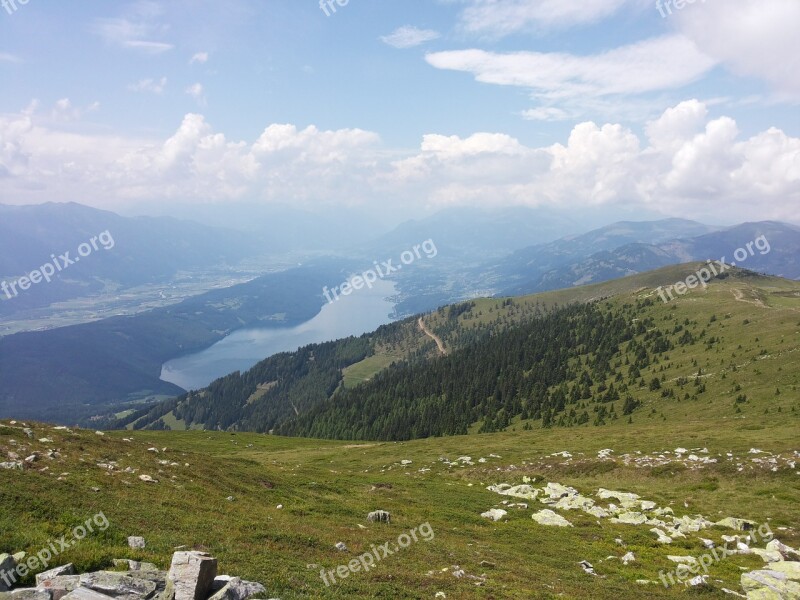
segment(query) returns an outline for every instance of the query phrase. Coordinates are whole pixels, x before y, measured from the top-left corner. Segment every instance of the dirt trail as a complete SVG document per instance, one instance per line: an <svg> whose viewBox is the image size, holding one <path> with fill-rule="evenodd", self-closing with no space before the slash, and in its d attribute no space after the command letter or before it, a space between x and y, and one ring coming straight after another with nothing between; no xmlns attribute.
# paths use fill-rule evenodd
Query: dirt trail
<svg viewBox="0 0 800 600"><path fill-rule="evenodd" d="M761 300L756 298L751 300L746 299L743 291L737 287L732 290L736 300L739 301L752 304L766 309L770 308Z"/></svg>
<svg viewBox="0 0 800 600"><path fill-rule="evenodd" d="M440 337L436 335L427 328L421 316L418 321L418 324L423 333L434 340L439 350L442 355L446 355L447 352L443 343Z"/></svg>

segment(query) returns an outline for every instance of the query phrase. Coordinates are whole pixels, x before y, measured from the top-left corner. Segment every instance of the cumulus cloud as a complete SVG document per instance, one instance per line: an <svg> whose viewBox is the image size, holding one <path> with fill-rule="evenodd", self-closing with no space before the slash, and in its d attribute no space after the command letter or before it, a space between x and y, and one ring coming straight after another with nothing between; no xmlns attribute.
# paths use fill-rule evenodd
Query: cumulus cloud
<svg viewBox="0 0 800 600"><path fill-rule="evenodd" d="M386 44L399 49L404 49L418 46L425 43L439 38L440 34L434 30L421 29L413 26L404 26L398 28L393 33L379 38Z"/></svg>
<svg viewBox="0 0 800 600"><path fill-rule="evenodd" d="M768 83L772 91L780 98L800 100L800 38L797 34L797 26L800 21L800 3L795 0L726 0L722 2L710 2L688 6L670 17L682 34L691 39L703 53L720 61L736 75L760 79Z"/></svg>
<svg viewBox="0 0 800 600"><path fill-rule="evenodd" d="M593 205L637 205L668 214L718 221L776 219L795 220L800 212L800 139L774 128L744 138L734 120L725 116L710 118L706 104L693 99L676 105L648 123L642 135L619 123L579 122L563 142L545 146L530 146L505 133L479 132L465 137L432 133L424 136L417 151L408 152L384 147L375 133L356 129L321 130L313 126L301 128L291 124L270 124L253 141L231 140L196 113L187 114L175 132L163 139L133 139L102 135L60 130L36 105L18 114L0 117L0 195L18 202L74 198L93 203L164 200L223 201L254 198L302 203L406 202L409 198L428 206L459 204L498 205L553 205L578 208ZM61 102L60 109L69 112L71 104Z"/></svg>
<svg viewBox="0 0 800 600"><path fill-rule="evenodd" d="M204 64L208 61L210 55L206 52L199 52L194 54L189 63L190 65L195 63Z"/></svg>

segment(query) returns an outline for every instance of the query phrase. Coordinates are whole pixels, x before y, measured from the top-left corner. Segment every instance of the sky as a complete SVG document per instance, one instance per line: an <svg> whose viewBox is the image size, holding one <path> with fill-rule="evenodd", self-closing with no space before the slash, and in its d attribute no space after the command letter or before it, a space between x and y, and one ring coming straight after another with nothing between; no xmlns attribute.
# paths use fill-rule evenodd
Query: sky
<svg viewBox="0 0 800 600"><path fill-rule="evenodd" d="M796 0L332 0L79 0L0 0L0 203L21 204L71 201L125 213L178 212L200 205L281 204L306 209L385 211L409 217L456 206L501 207L518 205L684 217L720 224L772 219L800 222L800 3Z"/></svg>

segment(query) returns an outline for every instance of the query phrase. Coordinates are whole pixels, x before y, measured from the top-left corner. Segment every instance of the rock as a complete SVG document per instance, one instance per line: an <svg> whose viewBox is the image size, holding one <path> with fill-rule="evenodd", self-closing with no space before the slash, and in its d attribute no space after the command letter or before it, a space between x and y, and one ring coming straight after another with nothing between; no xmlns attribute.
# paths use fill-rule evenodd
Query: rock
<svg viewBox="0 0 800 600"><path fill-rule="evenodd" d="M545 509L532 515L533 520L542 525L564 527L572 527L573 525L563 517L548 509Z"/></svg>
<svg viewBox="0 0 800 600"><path fill-rule="evenodd" d="M3 553L0 556L0 573L4 574L6 573L10 573L16 569L17 562L13 556ZM10 586L0 577L0 592L5 592L10 590Z"/></svg>
<svg viewBox="0 0 800 600"><path fill-rule="evenodd" d="M62 600L110 600L112 597L103 594L87 588L79 587L65 596L64 596Z"/></svg>
<svg viewBox="0 0 800 600"><path fill-rule="evenodd" d="M658 527L654 527L650 530L658 536L658 544L672 544L672 538L658 528Z"/></svg>
<svg viewBox="0 0 800 600"><path fill-rule="evenodd" d="M594 506L590 508L585 510L586 513L596 517L597 518L607 518L611 515L609 512L601 507L597 506Z"/></svg>
<svg viewBox="0 0 800 600"><path fill-rule="evenodd" d="M44 581L37 586L37 590L48 591L52 597L52 600L60 600L68 594L80 587L80 577L76 575L69 575L67 576L58 576Z"/></svg>
<svg viewBox="0 0 800 600"><path fill-rule="evenodd" d="M480 566L483 568L489 568L493 569L497 566L495 565L497 564L485 560L481 561Z"/></svg>
<svg viewBox="0 0 800 600"><path fill-rule="evenodd" d="M785 574L790 579L800 581L800 562L795 562L783 561L774 563L769 566L770 570L779 572Z"/></svg>
<svg viewBox="0 0 800 600"><path fill-rule="evenodd" d="M634 555L632 552L628 552L621 559L624 565L628 565L630 562L634 562L636 560Z"/></svg>
<svg viewBox="0 0 800 600"><path fill-rule="evenodd" d="M595 504L593 500L584 496L578 494L562 497L558 501L553 507L563 510L581 510L588 512Z"/></svg>
<svg viewBox="0 0 800 600"><path fill-rule="evenodd" d="M757 527L757 523L748 520L729 517L717 522L714 525L720 526L739 531L749 531L754 529Z"/></svg>
<svg viewBox="0 0 800 600"><path fill-rule="evenodd" d="M540 490L535 488L530 485L526 484L515 486L511 486L508 484L500 484L498 485L488 486L487 489L501 495L509 496L524 499L528 499L533 500L537 498Z"/></svg>
<svg viewBox="0 0 800 600"><path fill-rule="evenodd" d="M446 599L447 597L445 593L441 591L439 591L435 594L434 598L437 599Z"/></svg>
<svg viewBox="0 0 800 600"><path fill-rule="evenodd" d="M337 542L335 545L336 550L341 551L339 552L344 552L348 551L348 549L344 542Z"/></svg>
<svg viewBox="0 0 800 600"><path fill-rule="evenodd" d="M578 495L578 491L573 488L564 486L560 484L548 482L544 489L544 493L551 499L557 500L572 495Z"/></svg>
<svg viewBox="0 0 800 600"><path fill-rule="evenodd" d="M587 561L583 560L578 563L584 571L588 574L596 576L597 575L594 570L592 564Z"/></svg>
<svg viewBox="0 0 800 600"><path fill-rule="evenodd" d="M10 462L0 462L0 469L13 470L23 470L23 463L18 461L12 461Z"/></svg>
<svg viewBox="0 0 800 600"><path fill-rule="evenodd" d="M507 511L502 509L497 509L493 508L483 513L481 513L481 517L490 519L495 522L500 520L507 515Z"/></svg>
<svg viewBox="0 0 800 600"><path fill-rule="evenodd" d="M145 538L141 537L135 536L131 536L127 538L129 547L133 549L144 549L146 546Z"/></svg>
<svg viewBox="0 0 800 600"><path fill-rule="evenodd" d="M775 539L766 544L766 550L771 551L778 551L787 561L793 558L796 560L800 559L800 552L782 543L779 540Z"/></svg>
<svg viewBox="0 0 800 600"><path fill-rule="evenodd" d="M36 580L37 586L41 585L45 581L61 576L75 575L76 573L73 563L71 563L58 567L52 569L36 575Z"/></svg>
<svg viewBox="0 0 800 600"><path fill-rule="evenodd" d="M616 499L625 507L633 506L641 498L637 494L621 492L600 488L598 491L597 496L602 499L610 499L612 498Z"/></svg>
<svg viewBox="0 0 800 600"><path fill-rule="evenodd" d="M641 525L647 523L647 517L643 514L639 512L623 512L616 517L611 519L612 523L628 524L633 525Z"/></svg>
<svg viewBox="0 0 800 600"><path fill-rule="evenodd" d="M775 550L770 550L755 548L749 549L749 553L754 554L760 557L766 563L772 563L779 562L784 560L783 555L779 552Z"/></svg>
<svg viewBox="0 0 800 600"><path fill-rule="evenodd" d="M140 480L146 483L158 483L158 480L157 480L150 476L145 474L143 474L139 476Z"/></svg>
<svg viewBox="0 0 800 600"><path fill-rule="evenodd" d="M246 600L252 596L260 594L266 594L266 590L264 586L257 583L242 580L239 578L235 577L230 579L226 585L212 596L209 600Z"/></svg>
<svg viewBox="0 0 800 600"><path fill-rule="evenodd" d="M0 593L0 600L51 600L51 594L47 591L35 589L19 589L14 591Z"/></svg>
<svg viewBox="0 0 800 600"><path fill-rule="evenodd" d="M697 559L692 556L680 556L668 555L667 559L679 564L685 564L692 565L697 564Z"/></svg>
<svg viewBox="0 0 800 600"><path fill-rule="evenodd" d="M27 554L24 552L19 552L15 554L14 553L13 557L17 564L19 564L26 558Z"/></svg>
<svg viewBox="0 0 800 600"><path fill-rule="evenodd" d="M741 574L741 584L748 597L760 600L780 600L800 598L800 584L791 580L783 573L772 570L760 570Z"/></svg>
<svg viewBox="0 0 800 600"><path fill-rule="evenodd" d="M156 592L158 586L155 582L133 577L126 573L105 571L80 575L80 583L81 587L121 600L139 600L150 597Z"/></svg>
<svg viewBox="0 0 800 600"><path fill-rule="evenodd" d="M699 575L686 581L685 585L688 587L696 587L706 585L708 579L708 575Z"/></svg>
<svg viewBox="0 0 800 600"><path fill-rule="evenodd" d="M176 552L173 556L170 570L168 576L168 589L171 588L169 596L175 600L206 600L217 573L217 561L208 554L200 552Z"/></svg>
<svg viewBox="0 0 800 600"><path fill-rule="evenodd" d="M379 510L368 513L367 520L371 522L376 522L391 523L391 514L387 511L382 510Z"/></svg>

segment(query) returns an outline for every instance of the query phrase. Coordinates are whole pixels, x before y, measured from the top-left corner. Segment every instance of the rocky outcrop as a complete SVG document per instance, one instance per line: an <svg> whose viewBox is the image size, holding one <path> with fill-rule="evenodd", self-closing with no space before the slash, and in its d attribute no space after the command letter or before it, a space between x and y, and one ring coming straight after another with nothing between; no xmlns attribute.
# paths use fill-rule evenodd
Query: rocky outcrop
<svg viewBox="0 0 800 600"><path fill-rule="evenodd" d="M113 561L116 568L123 567L127 571L102 571L77 575L72 565L66 565L38 575L36 589L0 590L0 600L246 600L252 596L266 594L266 589L262 585L227 576L217 576L217 560L208 554L200 552L176 552L173 557L169 572L159 571L155 565L125 559ZM8 555L0 555L0 564L15 567L16 561Z"/></svg>

